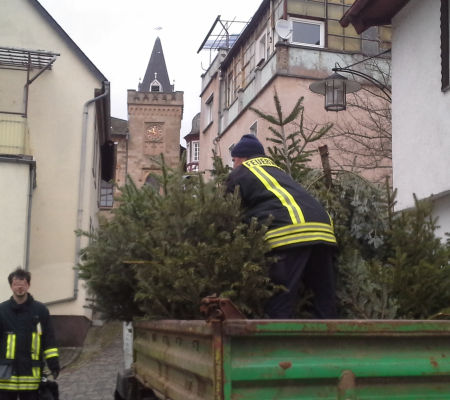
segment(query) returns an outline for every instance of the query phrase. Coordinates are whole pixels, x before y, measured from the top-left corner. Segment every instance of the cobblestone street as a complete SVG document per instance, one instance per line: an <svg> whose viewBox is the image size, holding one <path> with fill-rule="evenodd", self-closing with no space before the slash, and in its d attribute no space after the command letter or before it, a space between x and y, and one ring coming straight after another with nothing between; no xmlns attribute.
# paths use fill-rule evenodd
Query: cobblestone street
<svg viewBox="0 0 450 400"><path fill-rule="evenodd" d="M110 323L100 327L91 327L85 341L85 345L76 359L64 367L64 356L62 356L62 360L63 368L57 380L59 385L60 396L60 400L110 400L114 399L114 393L116 382L117 373L123 366L122 325L119 323ZM69 351L63 349L62 352L66 357L73 357Z"/></svg>

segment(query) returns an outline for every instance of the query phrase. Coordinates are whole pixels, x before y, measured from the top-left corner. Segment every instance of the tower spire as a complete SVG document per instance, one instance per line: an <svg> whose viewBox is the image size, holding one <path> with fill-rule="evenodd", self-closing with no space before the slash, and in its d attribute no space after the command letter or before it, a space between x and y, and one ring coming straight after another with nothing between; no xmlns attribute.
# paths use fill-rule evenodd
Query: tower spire
<svg viewBox="0 0 450 400"><path fill-rule="evenodd" d="M174 91L174 87L170 83L160 38L158 36L155 41L148 65L142 83L139 84L138 89L140 91L149 91L172 92Z"/></svg>

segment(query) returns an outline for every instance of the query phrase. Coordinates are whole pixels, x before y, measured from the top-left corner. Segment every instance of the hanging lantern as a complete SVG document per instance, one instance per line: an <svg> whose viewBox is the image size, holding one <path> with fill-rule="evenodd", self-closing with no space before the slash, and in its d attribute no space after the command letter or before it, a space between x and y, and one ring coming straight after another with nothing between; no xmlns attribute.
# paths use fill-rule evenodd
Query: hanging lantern
<svg viewBox="0 0 450 400"><path fill-rule="evenodd" d="M356 92L362 87L357 81L349 80L343 76L335 72L324 80L312 83L309 87L311 91L325 96L325 109L328 111L341 111L346 109L346 94Z"/></svg>

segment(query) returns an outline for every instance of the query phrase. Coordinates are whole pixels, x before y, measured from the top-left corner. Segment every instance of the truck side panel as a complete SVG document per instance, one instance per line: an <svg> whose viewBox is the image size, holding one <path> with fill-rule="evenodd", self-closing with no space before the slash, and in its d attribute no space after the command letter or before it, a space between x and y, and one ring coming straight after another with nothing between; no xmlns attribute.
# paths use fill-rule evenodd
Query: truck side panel
<svg viewBox="0 0 450 400"><path fill-rule="evenodd" d="M162 397L174 400L201 400L328 399L388 400L395 399L450 399L450 321L353 321L347 320L321 321L229 320L224 322L182 321L158 321L135 324L135 375L144 386L151 388Z"/></svg>
<svg viewBox="0 0 450 400"><path fill-rule="evenodd" d="M134 353L134 363L133 368L137 379L145 386L152 389L155 393L174 400L178 399L189 400L213 399L215 390L220 390L222 385L217 389L214 371L213 341L214 337L212 326L202 321L159 321L157 322L143 322L135 324Z"/></svg>
<svg viewBox="0 0 450 400"><path fill-rule="evenodd" d="M450 322L412 321L331 321L325 322L309 321L227 321L224 327L224 349L225 399L261 400L266 399L441 399L450 399Z"/></svg>

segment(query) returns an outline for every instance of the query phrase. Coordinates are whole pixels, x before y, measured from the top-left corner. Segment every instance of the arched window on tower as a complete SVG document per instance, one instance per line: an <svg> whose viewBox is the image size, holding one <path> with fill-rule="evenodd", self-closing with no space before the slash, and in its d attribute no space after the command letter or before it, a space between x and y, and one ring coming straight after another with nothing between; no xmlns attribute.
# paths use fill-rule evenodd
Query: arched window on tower
<svg viewBox="0 0 450 400"><path fill-rule="evenodd" d="M159 181L154 175L150 174L149 174L146 179L145 181L145 185L148 185L152 187L157 191L159 191L160 187L160 183Z"/></svg>

